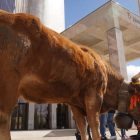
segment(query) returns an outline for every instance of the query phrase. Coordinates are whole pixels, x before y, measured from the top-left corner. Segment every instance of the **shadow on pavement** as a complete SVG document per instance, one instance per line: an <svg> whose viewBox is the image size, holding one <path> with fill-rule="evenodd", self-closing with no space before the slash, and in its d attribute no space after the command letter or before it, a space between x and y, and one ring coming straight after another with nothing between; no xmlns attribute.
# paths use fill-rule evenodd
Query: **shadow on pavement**
<svg viewBox="0 0 140 140"><path fill-rule="evenodd" d="M44 136L45 137L61 137L70 136L74 136L76 131L77 130L64 130L60 131L59 129L59 131L55 130L52 130L51 132Z"/></svg>

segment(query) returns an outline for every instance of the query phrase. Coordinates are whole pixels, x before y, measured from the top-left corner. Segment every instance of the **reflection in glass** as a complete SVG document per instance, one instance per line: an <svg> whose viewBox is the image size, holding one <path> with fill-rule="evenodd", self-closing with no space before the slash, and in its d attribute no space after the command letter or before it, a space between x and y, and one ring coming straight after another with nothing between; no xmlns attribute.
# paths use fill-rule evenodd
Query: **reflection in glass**
<svg viewBox="0 0 140 140"><path fill-rule="evenodd" d="M36 103L35 105L34 120L34 128L37 129L48 129L49 127L49 104L37 105Z"/></svg>
<svg viewBox="0 0 140 140"><path fill-rule="evenodd" d="M0 0L0 9L1 9L8 12L13 13L13 12L15 9L15 0Z"/></svg>
<svg viewBox="0 0 140 140"><path fill-rule="evenodd" d="M22 97L20 97L20 100L19 98L18 103L26 103Z"/></svg>
<svg viewBox="0 0 140 140"><path fill-rule="evenodd" d="M27 112L26 114L27 110L26 107L27 109L27 104L19 103L18 102L18 106L14 108L13 113L12 111L11 122L11 129L14 130L25 130L26 128L26 124Z"/></svg>
<svg viewBox="0 0 140 140"><path fill-rule="evenodd" d="M15 107L12 113L11 124L11 128L12 130L17 129L18 121L18 107Z"/></svg>
<svg viewBox="0 0 140 140"><path fill-rule="evenodd" d="M68 105L62 104L57 104L57 128L60 129L69 128L68 123Z"/></svg>
<svg viewBox="0 0 140 140"><path fill-rule="evenodd" d="M21 104L19 108L19 129L24 129L25 125L25 120L26 118L25 117L25 112L26 114L25 109L26 111L25 106L24 104Z"/></svg>

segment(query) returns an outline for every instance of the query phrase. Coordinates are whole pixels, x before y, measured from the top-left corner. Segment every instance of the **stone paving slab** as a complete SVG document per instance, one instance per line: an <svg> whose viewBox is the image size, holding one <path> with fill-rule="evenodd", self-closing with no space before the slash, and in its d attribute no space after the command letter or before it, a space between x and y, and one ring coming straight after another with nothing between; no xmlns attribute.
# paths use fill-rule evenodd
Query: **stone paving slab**
<svg viewBox="0 0 140 140"><path fill-rule="evenodd" d="M76 129L64 129L58 130L59 129L55 130L41 130L35 131L37 130L29 131L31 130L25 131L11 131L11 134L12 140L76 140L75 136L74 135L76 131L74 130ZM126 131L127 136L134 135L138 134L137 133L137 130L128 130L130 131ZM120 132L120 131L119 129L117 134L116 132L117 136L117 140L121 140L121 139L118 133L122 134ZM106 132L108 139L110 136L110 134L108 130Z"/></svg>

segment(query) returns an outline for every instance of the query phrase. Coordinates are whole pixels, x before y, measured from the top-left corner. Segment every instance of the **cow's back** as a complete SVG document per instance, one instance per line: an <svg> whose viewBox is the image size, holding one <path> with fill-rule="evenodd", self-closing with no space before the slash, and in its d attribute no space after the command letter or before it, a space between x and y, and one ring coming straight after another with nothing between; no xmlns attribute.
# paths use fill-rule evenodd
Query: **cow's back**
<svg viewBox="0 0 140 140"><path fill-rule="evenodd" d="M0 55L0 63L2 67L1 72L14 71L20 84L23 83L29 85L28 82L33 83L34 79L36 82L36 86L38 80L42 84L43 90L42 92L49 92L44 88L53 88L58 90L57 97L64 93L60 91L65 92L65 96L69 97L75 94L75 90L77 93L86 87L92 86L96 87L99 85L104 84L105 89L106 71L102 59L88 48L79 46L70 41L59 34L49 29L42 25L42 24L38 18L32 15L22 14L10 14L3 11L0 17L1 25L0 23L1 36L3 36L0 41L1 42L0 47L1 52ZM56 92L55 90L51 92ZM41 88L40 86L37 88ZM56 94L54 93L54 97ZM23 95L23 89L22 92Z"/></svg>

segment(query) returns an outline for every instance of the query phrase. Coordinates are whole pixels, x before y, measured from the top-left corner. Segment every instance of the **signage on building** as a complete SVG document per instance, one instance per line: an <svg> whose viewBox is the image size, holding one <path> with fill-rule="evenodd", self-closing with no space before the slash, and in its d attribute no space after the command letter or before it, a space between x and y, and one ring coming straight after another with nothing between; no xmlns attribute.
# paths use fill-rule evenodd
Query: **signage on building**
<svg viewBox="0 0 140 140"><path fill-rule="evenodd" d="M128 11L128 16L130 20L131 18L131 16L129 12Z"/></svg>
<svg viewBox="0 0 140 140"><path fill-rule="evenodd" d="M133 16L133 21L139 23L140 25L140 20L139 20L134 17ZM132 17L130 13L128 11L128 16L130 20Z"/></svg>
<svg viewBox="0 0 140 140"><path fill-rule="evenodd" d="M133 17L133 21L134 21L140 24L140 20L137 19Z"/></svg>

